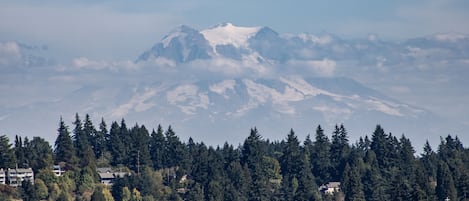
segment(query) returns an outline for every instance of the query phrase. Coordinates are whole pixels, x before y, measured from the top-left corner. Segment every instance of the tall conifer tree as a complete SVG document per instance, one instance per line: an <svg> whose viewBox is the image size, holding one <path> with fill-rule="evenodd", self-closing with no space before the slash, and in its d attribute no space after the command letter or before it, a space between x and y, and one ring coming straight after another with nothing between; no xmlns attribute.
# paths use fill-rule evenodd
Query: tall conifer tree
<svg viewBox="0 0 469 201"><path fill-rule="evenodd" d="M54 159L56 163L61 162L74 163L75 157L75 149L68 129L61 116L58 131L58 135L55 142L55 147L54 151L55 159Z"/></svg>

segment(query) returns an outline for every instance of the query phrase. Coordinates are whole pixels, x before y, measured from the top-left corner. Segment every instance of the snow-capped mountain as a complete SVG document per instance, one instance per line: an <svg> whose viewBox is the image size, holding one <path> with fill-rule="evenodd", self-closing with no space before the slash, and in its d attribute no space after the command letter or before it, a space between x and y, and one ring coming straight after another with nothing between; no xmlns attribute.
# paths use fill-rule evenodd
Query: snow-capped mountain
<svg viewBox="0 0 469 201"><path fill-rule="evenodd" d="M9 113L0 121L3 126L7 124L15 125L17 119L23 119L29 125L29 129L36 130L44 129L44 123L34 121L31 114L39 114L41 119L48 119L51 133L55 132L58 118L57 110L62 114L68 114L71 122L74 113L78 111L82 114L87 113L96 118L104 117L106 121L125 119L129 122L137 122L151 129L160 123L164 126L171 125L184 140L190 137L211 144L221 144L226 141L236 144L242 142L248 134L250 128L257 127L265 137L274 140L282 140L292 127L302 139L320 124L328 131L336 124L344 123L354 141L360 136L371 133L375 124L380 124L399 135L405 132L408 137L422 144L422 139L439 140L439 133L431 133L422 128L424 124L430 130L437 119L431 112L394 100L351 79L341 77L337 78L304 78L296 76L274 79L225 79L172 81L165 81L152 83L142 82L134 85L114 83L86 86L72 92L59 100L39 103L19 108ZM422 131L426 132L424 138L418 136Z"/></svg>
<svg viewBox="0 0 469 201"><path fill-rule="evenodd" d="M253 44L259 38L265 39L271 32L276 33L266 27L243 27L235 26L230 23L225 23L200 31L199 31L184 25L179 27L164 37L162 41L153 46L150 50L142 54L137 61L144 61L153 58L163 57L174 61L178 63L184 63L199 59L204 60L219 57L223 57L236 60L252 60L258 62L265 61Z"/></svg>
<svg viewBox="0 0 469 201"><path fill-rule="evenodd" d="M319 35L306 33L281 35L268 27L246 27L236 26L230 23L225 23L199 31L187 26L181 26L171 32L149 50L145 52L138 58L137 62L146 61L157 58L164 58L179 63L185 63L197 60L207 60L219 58L224 58L251 64L261 63L266 64L286 64L290 61L301 61L320 60L325 58L337 61L354 60L363 65L380 64L396 65L402 62L426 57L430 59L455 58L466 59L469 55L469 41L468 36L461 34L438 34L428 37L410 39L400 43L384 41L375 35L371 34L364 40L344 40L332 34L324 33Z"/></svg>
<svg viewBox="0 0 469 201"><path fill-rule="evenodd" d="M429 110L399 101L390 97L386 90L377 91L351 78L362 78L368 75L384 75L376 72L395 72L385 75L411 78L413 73L427 75L444 68L430 68L433 66L450 64L456 66L467 65L469 58L469 37L458 34L441 34L398 42L384 41L374 35L358 40L345 40L330 33L312 34L307 33L293 34L280 34L268 27L242 27L224 23L200 31L187 26L178 27L165 36L150 49L141 54L135 63L94 61L84 58L75 59L71 67L49 68L22 68L37 76L24 76L17 79L16 74L6 78L13 80L22 80L35 87L23 93L20 86L12 96L19 94L16 103L3 98L0 110L0 128L25 128L24 133L6 129L8 135L20 134L45 136L51 142L55 139L57 122L61 115L70 123L76 112L80 114L90 113L98 122L102 116L107 121L118 121L124 117L129 123L137 122L151 129L160 123L164 126L172 125L182 139L192 138L214 145L227 141L234 144L242 142L252 127L257 127L264 137L280 141L292 127L302 139L308 134L314 134L315 127L320 123L329 134L335 124L343 123L348 130L353 143L360 136L371 134L376 124L380 124L388 131L398 135L405 133L419 148L427 139L434 144L438 143L439 136L447 134L445 128L461 128L439 117ZM13 51L18 59L8 63L22 63L21 58L26 57L19 52ZM28 93L35 94L33 99L24 98ZM448 69L444 71L452 72L462 68Z"/></svg>

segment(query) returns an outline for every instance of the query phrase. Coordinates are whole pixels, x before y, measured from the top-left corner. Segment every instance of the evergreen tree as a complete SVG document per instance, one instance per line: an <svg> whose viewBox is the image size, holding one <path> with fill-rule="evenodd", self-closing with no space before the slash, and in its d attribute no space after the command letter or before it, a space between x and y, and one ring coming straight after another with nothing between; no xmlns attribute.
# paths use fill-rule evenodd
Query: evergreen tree
<svg viewBox="0 0 469 201"><path fill-rule="evenodd" d="M373 132L372 139L370 147L376 155L376 157L380 169L388 168L389 163L386 161L389 160L388 153L390 152L388 144L388 137L381 126L377 124L375 131Z"/></svg>
<svg viewBox="0 0 469 201"><path fill-rule="evenodd" d="M443 200L447 198L451 200L457 200L457 192L453 177L449 169L447 164L444 162L440 162L438 166L437 175L437 185L435 191L436 191L437 199L439 200Z"/></svg>
<svg viewBox="0 0 469 201"><path fill-rule="evenodd" d="M365 195L365 199L368 201L373 201L390 200L389 196L386 194L387 188L378 166L378 161L375 154L373 150L369 150L366 154L365 159L367 166L368 166L364 174L363 183Z"/></svg>
<svg viewBox="0 0 469 201"><path fill-rule="evenodd" d="M29 165L26 157L25 148L23 144L22 138L20 136L16 135L15 138L15 143L14 141L15 146L14 149L17 163L18 167L23 168L25 168Z"/></svg>
<svg viewBox="0 0 469 201"><path fill-rule="evenodd" d="M186 196L186 200L197 201L204 201L204 193L200 184L198 183L193 183L189 188Z"/></svg>
<svg viewBox="0 0 469 201"><path fill-rule="evenodd" d="M298 187L295 195L294 200L303 201L311 201L309 200L317 201L322 200L320 193L316 184L314 176L311 171L311 162L309 161L310 155L309 150L305 148L304 148L301 155L299 165L300 163L300 170L298 176Z"/></svg>
<svg viewBox="0 0 469 201"><path fill-rule="evenodd" d="M131 129L130 133L132 141L130 142L129 159L129 163L128 167L129 167L138 173L140 172L140 167L143 167L147 165L150 165L150 160L149 145L150 137L147 129L143 126L139 127L140 126L136 125Z"/></svg>
<svg viewBox="0 0 469 201"><path fill-rule="evenodd" d="M457 184L458 198L460 200L466 201L469 200L469 173L466 169L457 180Z"/></svg>
<svg viewBox="0 0 469 201"><path fill-rule="evenodd" d="M44 139L40 137L34 137L31 141L27 143L25 149L27 152L27 162L32 169L36 172L39 170L44 169L49 169L52 167L53 163L53 156L52 149L48 142Z"/></svg>
<svg viewBox="0 0 469 201"><path fill-rule="evenodd" d="M299 175L301 166L299 166L301 160L301 156L299 142L292 128L287 137L287 141L285 144L282 156L280 159L281 170L283 174L282 185L282 189L284 200L292 200L295 195L296 191L293 184L293 180L297 180Z"/></svg>
<svg viewBox="0 0 469 201"><path fill-rule="evenodd" d="M153 130L151 134L150 145L150 156L153 164L153 168L156 169L160 169L166 167L164 163L165 158L165 149L166 141L164 136L164 132L161 126L162 125L158 125L157 132Z"/></svg>
<svg viewBox="0 0 469 201"><path fill-rule="evenodd" d="M265 153L265 149L263 145L262 139L256 128L252 129L248 138L244 142L242 152L242 164L246 164L246 165L249 170L251 177L250 190L249 188L248 197L249 201L261 201L268 200L268 181L265 175L263 167L263 160Z"/></svg>
<svg viewBox="0 0 469 201"><path fill-rule="evenodd" d="M97 135L97 131L94 126L90 116L88 115L90 114L86 114L85 117L85 119L83 125L83 131L84 135L87 139L89 145L91 146L94 144L96 133Z"/></svg>
<svg viewBox="0 0 469 201"><path fill-rule="evenodd" d="M432 182L436 176L432 178L431 174L428 174L428 167L423 166L421 161L418 161L415 167L414 172L415 178L413 191L413 200L435 200L434 194L435 195L434 187L432 186Z"/></svg>
<svg viewBox="0 0 469 201"><path fill-rule="evenodd" d="M84 126L77 112L75 116L75 122L73 123L75 127L73 131L73 136L76 153L76 156L81 159L80 162L80 167L88 167L86 166L96 167L96 161L95 156L93 150L91 146L92 137L96 132L94 127L90 119L89 115L86 115Z"/></svg>
<svg viewBox="0 0 469 201"><path fill-rule="evenodd" d="M341 180L341 176L347 162L348 157L350 152L350 147L348 143L348 139L347 132L342 124L339 128L336 124L334 131L332 135L332 139L330 155L331 155L331 161L332 173L331 178L333 181L337 181Z"/></svg>
<svg viewBox="0 0 469 201"><path fill-rule="evenodd" d="M110 133L109 146L108 148L110 152L112 157L111 164L112 166L123 165L126 154L125 150L124 139L121 138L121 129L118 123L117 122L113 122L111 126Z"/></svg>
<svg viewBox="0 0 469 201"><path fill-rule="evenodd" d="M413 172L407 172L407 173L395 171L397 172L393 174L393 178L391 178L390 193L391 200L396 201L403 201L412 200L414 195L413 188L411 182L407 177L411 177L407 175L412 175Z"/></svg>
<svg viewBox="0 0 469 201"><path fill-rule="evenodd" d="M313 143L313 149L311 154L311 158L313 171L313 175L316 175L317 183L324 184L330 182L331 177L329 172L331 168L330 159L331 158L330 153L330 147L331 145L328 138L324 133L324 131L319 124L316 130L315 140Z"/></svg>
<svg viewBox="0 0 469 201"><path fill-rule="evenodd" d="M5 168L14 168L16 165L16 159L15 155L14 150L11 146L12 146L9 142L9 138L5 135L1 135L0 138L0 167Z"/></svg>
<svg viewBox="0 0 469 201"><path fill-rule="evenodd" d="M55 159L55 163L64 162L71 164L75 164L75 151L70 134L68 130L68 128L63 121L61 117L60 120L58 131L58 135L55 142L55 147L54 151Z"/></svg>
<svg viewBox="0 0 469 201"><path fill-rule="evenodd" d="M188 158L188 154L184 144L180 141L179 137L176 135L171 126L170 125L165 133L166 143L165 147L166 149L166 156L167 158L165 160L168 166L171 167L179 166L182 170L186 171L189 169Z"/></svg>
<svg viewBox="0 0 469 201"><path fill-rule="evenodd" d="M92 144L93 149L95 156L96 159L102 158L104 153L107 151L107 141L106 136L108 136L108 133L107 126L103 118L102 117L99 127L100 130L95 132L94 133Z"/></svg>
<svg viewBox="0 0 469 201"><path fill-rule="evenodd" d="M347 163L344 169L343 175L343 179L341 183L341 190L344 192L345 196L345 201L365 201L365 197L363 189L363 185L361 181L359 169L355 165L351 166Z"/></svg>
<svg viewBox="0 0 469 201"><path fill-rule="evenodd" d="M413 173L416 165L416 161L414 156L415 152L415 151L411 144L410 140L403 135L400 139L399 146L400 144L399 151L399 158L400 160L398 164L399 166L400 176L403 176L398 180L408 179L406 180L413 181L414 179L413 174L409 174L409 173Z"/></svg>
<svg viewBox="0 0 469 201"><path fill-rule="evenodd" d="M248 184L250 183L250 175L248 174L248 170L243 168L241 165L239 160L235 160L230 163L227 168L226 173L227 176L229 180L229 182L232 186L227 192L226 199L231 200L236 200L243 201L247 200L247 194L249 190Z"/></svg>
<svg viewBox="0 0 469 201"><path fill-rule="evenodd" d="M208 153L208 148L202 143L198 145L195 151L197 156L197 160L193 160L192 167L190 168L191 170L191 174L190 174L195 182L200 184L203 187L207 185L209 181L208 180L208 168L209 164Z"/></svg>
<svg viewBox="0 0 469 201"><path fill-rule="evenodd" d="M28 180L23 180L21 184L21 198L25 201L38 201L39 199L39 198L37 194L35 189L34 184L33 184Z"/></svg>
<svg viewBox="0 0 469 201"><path fill-rule="evenodd" d="M432 178L436 178L437 169L438 163L438 159L436 154L431 147L428 141L429 140L427 140L423 148L423 155L422 155L420 160L422 161L424 168L425 166L425 171L427 175Z"/></svg>

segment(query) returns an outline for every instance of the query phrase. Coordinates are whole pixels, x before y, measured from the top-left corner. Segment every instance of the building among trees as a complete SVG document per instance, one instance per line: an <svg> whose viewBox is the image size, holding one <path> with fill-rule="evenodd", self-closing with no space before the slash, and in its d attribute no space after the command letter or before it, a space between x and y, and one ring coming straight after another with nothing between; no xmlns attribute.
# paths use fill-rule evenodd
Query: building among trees
<svg viewBox="0 0 469 201"><path fill-rule="evenodd" d="M30 168L9 168L5 171L4 169L0 169L0 184L7 184L13 187L17 187L22 185L22 183L24 180L28 181L33 184L34 184L34 173L32 169Z"/></svg>

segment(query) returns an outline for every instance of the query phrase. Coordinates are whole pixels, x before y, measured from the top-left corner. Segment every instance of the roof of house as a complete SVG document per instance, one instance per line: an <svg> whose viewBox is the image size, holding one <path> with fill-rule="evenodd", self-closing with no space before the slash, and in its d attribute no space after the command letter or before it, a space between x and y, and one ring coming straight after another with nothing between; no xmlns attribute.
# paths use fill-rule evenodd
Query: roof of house
<svg viewBox="0 0 469 201"><path fill-rule="evenodd" d="M97 168L97 171L101 179L111 179L120 177L124 177L126 175L131 174L128 172L116 172L114 171L110 168Z"/></svg>
<svg viewBox="0 0 469 201"><path fill-rule="evenodd" d="M107 167L105 168L98 168L96 169L98 173L110 173L114 172L111 168Z"/></svg>
<svg viewBox="0 0 469 201"><path fill-rule="evenodd" d="M339 182L330 182L325 185L329 188L339 188L341 183Z"/></svg>

